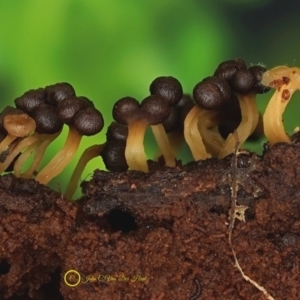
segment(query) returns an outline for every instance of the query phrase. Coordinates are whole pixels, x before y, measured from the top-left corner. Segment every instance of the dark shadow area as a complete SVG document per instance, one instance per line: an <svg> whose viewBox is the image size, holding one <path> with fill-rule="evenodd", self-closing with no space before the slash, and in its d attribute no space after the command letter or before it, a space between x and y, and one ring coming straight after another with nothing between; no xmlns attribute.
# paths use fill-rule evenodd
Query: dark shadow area
<svg viewBox="0 0 300 300"><path fill-rule="evenodd" d="M121 231L124 233L127 233L134 230L138 229L138 225L136 224L135 219L131 213L127 212L117 209L114 210L110 211L107 218L109 224L112 232Z"/></svg>
<svg viewBox="0 0 300 300"><path fill-rule="evenodd" d="M0 276L3 275L4 275L8 273L10 269L10 264L6 261L8 260L2 259L0 262Z"/></svg>

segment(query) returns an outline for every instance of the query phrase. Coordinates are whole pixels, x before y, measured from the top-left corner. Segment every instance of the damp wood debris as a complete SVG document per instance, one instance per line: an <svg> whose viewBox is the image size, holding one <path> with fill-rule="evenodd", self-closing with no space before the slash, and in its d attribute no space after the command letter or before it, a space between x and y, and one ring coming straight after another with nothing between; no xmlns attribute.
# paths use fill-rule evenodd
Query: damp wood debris
<svg viewBox="0 0 300 300"><path fill-rule="evenodd" d="M246 222L236 219L232 234L232 244L228 243L229 223L228 218L232 205L232 194L228 174L233 174L232 155L223 160L214 159L198 162L175 168L168 168L149 161L149 173L134 171L119 173L96 171L91 181L82 183L84 196L78 203L72 203L62 199L61 195L34 181L7 175L0 178L1 245L0 252L1 262L0 289L5 298L12 299L16 295L29 295L38 299L45 299L50 287L55 299L71 299L75 297L90 299L127 299L188 299L197 295L198 299L267 299L262 288L275 299L299 299L300 204L300 165L289 161L300 161L299 145L282 143L266 150L262 157L245 151L237 156L237 179L244 175L251 184L244 181L236 191L238 204L248 207L245 211ZM129 283L122 281L96 281L70 288L62 278L70 270L77 270L83 276L109 275L113 278L131 277L138 275L146 279ZM236 268L232 246L241 269ZM70 276L70 284L74 278Z"/></svg>
<svg viewBox="0 0 300 300"><path fill-rule="evenodd" d="M287 300L300 299L299 283L300 277L300 132L296 130L292 136L285 131L282 115L300 85L300 69L281 66L269 69L260 64L248 67L242 58L221 62L210 75L196 83L192 92L184 91L179 80L171 76L160 76L153 80L141 101L127 95L116 101L112 108L113 121L106 129L106 138L102 139L105 118L97 107L102 105L83 96L78 96L70 83L60 83L28 91L15 99L14 106L6 106L0 114L0 203L0 299L91 299L152 299L213 299L274 299ZM63 171L73 158L83 137L94 136L100 139L84 150L70 179L66 191L55 192L46 185ZM69 133L63 147L41 168L48 148L60 135L66 124ZM82 195L78 201L71 201L86 165L92 160L96 161L93 177L80 184ZM245 140L259 140L265 136L266 140L262 156L243 149ZM153 135L157 149L154 161L146 155L145 133L148 126ZM271 92L270 100L265 111L259 112L256 104L260 94ZM184 144L191 152L192 161L183 165L179 153ZM98 170L97 160L102 159L107 170Z"/></svg>

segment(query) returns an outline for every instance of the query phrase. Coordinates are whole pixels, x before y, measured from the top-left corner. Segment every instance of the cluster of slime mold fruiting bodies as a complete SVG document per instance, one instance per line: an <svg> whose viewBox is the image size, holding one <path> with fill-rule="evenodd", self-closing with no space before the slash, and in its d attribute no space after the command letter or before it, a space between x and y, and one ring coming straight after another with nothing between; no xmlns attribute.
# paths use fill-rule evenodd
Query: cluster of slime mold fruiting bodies
<svg viewBox="0 0 300 300"><path fill-rule="evenodd" d="M14 162L14 172L17 177L31 178L36 175L35 179L41 183L46 184L61 172L71 160L78 147L82 135L94 135L102 130L104 123L101 113L96 109L91 101L84 97L76 97L73 87L67 83L60 83L46 87L28 91L14 101L17 108L6 107L0 116L2 127L2 132L7 134L0 145L1 155L5 154L5 159L1 161L0 166L1 172L5 171L17 156L17 158ZM68 125L70 129L66 144L42 170L38 171L42 161L45 152L48 146L61 132L64 124ZM29 168L24 172L21 170L24 163L33 153L33 161ZM23 134L18 133L22 128Z"/></svg>
<svg viewBox="0 0 300 300"><path fill-rule="evenodd" d="M233 153L238 140L238 149L263 124L264 132L271 146L278 142L290 142L289 136L285 133L282 121L282 114L293 93L300 88L300 72L299 68L278 67L267 71L262 65L247 66L242 59L223 61L213 73L196 84L191 95L185 94L179 81L172 76L158 77L151 83L143 101L140 102L131 96L122 97L113 105L112 114L115 121L108 128L105 142L90 146L84 151L72 176L65 195L71 198L80 180L81 175L87 163L93 158L101 156L107 169L113 172L132 170L145 172L149 171L144 145L145 130L150 127L157 144L158 152L161 156L160 163L164 163L166 167L175 168L178 164L177 155L182 144L186 142L195 160L204 160L213 157L221 159ZM0 166L1 172L13 170L16 177L32 178L45 185L63 170L73 158L83 136L90 136L99 133L105 124L102 115L88 98L76 96L74 88L67 82L53 85L26 92L15 100L16 108L7 106L0 115ZM42 160L49 144L59 136L65 123L70 130L64 146L41 171ZM262 118L257 108L256 101L257 94L264 93L275 87L275 91ZM22 171L23 164L33 154L33 161L27 170Z"/></svg>

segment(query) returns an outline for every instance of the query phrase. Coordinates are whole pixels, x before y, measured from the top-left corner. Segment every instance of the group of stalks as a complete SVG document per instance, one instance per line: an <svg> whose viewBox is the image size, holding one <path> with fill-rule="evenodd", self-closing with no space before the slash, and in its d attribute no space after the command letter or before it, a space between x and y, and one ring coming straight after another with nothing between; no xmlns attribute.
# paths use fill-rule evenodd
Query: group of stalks
<svg viewBox="0 0 300 300"><path fill-rule="evenodd" d="M114 172L131 170L149 172L144 146L145 129L150 128L157 144L160 161L167 167L174 168L177 164L176 158L182 145L186 142L195 161L215 157L221 159L233 153L238 139L239 147L252 135L256 132L262 121L264 133L270 145L280 142L291 143L290 138L285 132L282 120L282 115L293 93L300 88L300 69L282 66L267 70L261 65L247 67L242 59L224 61L219 65L211 76L205 78L196 84L191 96L184 93L180 82L173 77L158 77L150 84L149 91L141 102L132 97L127 96L114 103L112 114L115 121L107 129L106 142L93 145L84 151L74 171L67 189L65 196L71 200L86 164L93 158L101 156L107 169ZM32 178L45 185L61 172L72 160L83 136L90 136L99 133L105 125L101 113L94 106L93 102L86 98L76 96L73 87L67 83L61 83L30 91L15 99L15 107L6 107L0 115L0 173L13 170L16 177ZM69 133L64 146L44 168L40 169L43 158L49 144L57 138L61 132L64 124L68 125ZM256 100L257 95L268 91L273 87L275 91L262 117L257 109ZM32 164L24 171L24 164L33 155Z"/></svg>

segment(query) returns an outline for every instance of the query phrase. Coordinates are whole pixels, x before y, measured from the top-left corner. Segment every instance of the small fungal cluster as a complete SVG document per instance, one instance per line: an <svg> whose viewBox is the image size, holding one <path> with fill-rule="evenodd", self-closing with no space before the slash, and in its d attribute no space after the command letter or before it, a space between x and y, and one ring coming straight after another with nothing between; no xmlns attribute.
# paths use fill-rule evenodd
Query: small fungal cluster
<svg viewBox="0 0 300 300"><path fill-rule="evenodd" d="M125 171L129 169L145 172L149 171L144 146L144 138L146 130L150 126L162 159L167 167L176 167L178 151L183 143L187 143L195 160L204 160L213 157L221 159L235 152L237 138L239 148L263 123L264 133L271 146L278 142L291 142L283 127L282 114L293 93L300 88L300 69L281 66L267 71L261 64L247 67L242 58L223 62L217 67L212 76L207 77L195 85L192 96L185 94L179 81L173 77L158 77L150 84L149 93L141 102L132 97L127 96L117 101L113 106L112 114L115 121L107 128L106 143L91 146L84 151L72 176L65 195L70 199L74 193L86 164L93 158L101 156L108 170L116 172ZM14 100L15 107L8 106L0 113L0 172L13 171L16 177L32 178L45 185L61 172L69 164L77 150L82 137L95 135L103 129L104 121L101 113L88 98L76 95L74 89L69 83L60 83L29 91ZM60 134L65 123L69 127L69 132L65 144L44 168L40 168L46 149ZM275 91L262 118L257 108L256 95L269 91L272 87ZM23 165L32 154L33 158L31 165L24 172Z"/></svg>
<svg viewBox="0 0 300 300"><path fill-rule="evenodd" d="M76 97L73 87L67 83L60 83L46 87L28 91L21 96L15 99L15 107L6 107L0 115L0 131L3 137L0 146L0 153L1 161L0 165L1 173L12 168L16 177L31 178L35 176L36 180L41 183L46 184L63 170L72 159L79 145L81 139L83 135L89 136L94 135L101 131L104 125L102 114L96 109L91 101L84 97ZM38 172L40 166L45 152L50 143L58 137L62 130L64 124L68 125L69 129L68 137L64 146L43 169ZM26 171L22 173L22 166L31 155L33 155L33 160L31 165Z"/></svg>

